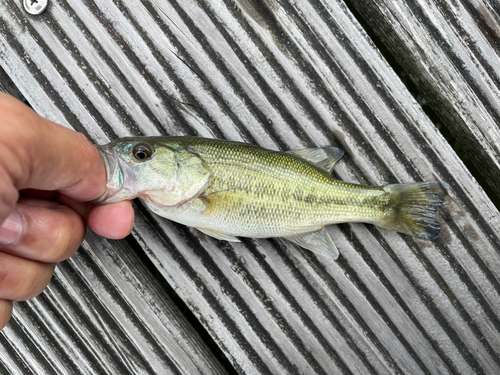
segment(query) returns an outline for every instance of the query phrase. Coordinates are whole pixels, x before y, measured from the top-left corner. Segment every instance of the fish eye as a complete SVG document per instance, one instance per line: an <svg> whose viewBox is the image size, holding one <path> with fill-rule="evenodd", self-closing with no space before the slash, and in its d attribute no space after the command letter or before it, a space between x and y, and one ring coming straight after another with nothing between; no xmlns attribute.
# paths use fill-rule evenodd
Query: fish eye
<svg viewBox="0 0 500 375"><path fill-rule="evenodd" d="M145 144L137 144L139 145L135 145L132 151L132 153L135 159L139 161L145 161L149 159L152 155L153 153L152 149L149 145Z"/></svg>

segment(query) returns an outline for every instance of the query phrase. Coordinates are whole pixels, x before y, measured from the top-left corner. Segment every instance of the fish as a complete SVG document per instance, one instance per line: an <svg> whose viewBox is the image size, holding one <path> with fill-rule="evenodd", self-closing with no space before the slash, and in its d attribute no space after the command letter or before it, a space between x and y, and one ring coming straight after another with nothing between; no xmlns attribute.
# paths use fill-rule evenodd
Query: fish
<svg viewBox="0 0 500 375"><path fill-rule="evenodd" d="M436 213L447 194L447 185L439 181L433 181L377 186L366 186L337 180L332 177L332 171L345 152L337 147L309 148L292 151L276 151L245 143L197 137L132 137L122 138L98 147L106 168L107 177L106 192L93 203L106 204L139 198L155 213L170 220L195 228L209 236L225 241L240 242L239 237L264 238L278 237L286 239L317 254L335 259L340 255L338 249L325 227L331 224L358 222L377 225L382 228L431 240L439 237L440 225Z"/></svg>

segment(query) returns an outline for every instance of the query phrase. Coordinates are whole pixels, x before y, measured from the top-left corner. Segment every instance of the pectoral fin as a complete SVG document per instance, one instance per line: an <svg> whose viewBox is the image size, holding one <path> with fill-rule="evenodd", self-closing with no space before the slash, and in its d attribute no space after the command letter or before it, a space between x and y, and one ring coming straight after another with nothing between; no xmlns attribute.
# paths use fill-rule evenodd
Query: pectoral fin
<svg viewBox="0 0 500 375"><path fill-rule="evenodd" d="M300 150L291 151L287 151L287 153L292 154L308 161L314 164L320 168L330 173L332 172L334 168L337 163L342 157L344 155L344 151L338 148L334 147L326 147L324 148L308 148Z"/></svg>
<svg viewBox="0 0 500 375"><path fill-rule="evenodd" d="M148 207L151 210L155 213L165 218L191 226L195 225L185 218L193 219L201 216L207 207L206 201L201 198L195 198L178 205L166 206L150 200L149 197L143 197L142 200Z"/></svg>
<svg viewBox="0 0 500 375"><path fill-rule="evenodd" d="M202 232L209 236L213 237L220 240L223 240L231 242L242 242L236 237L213 229L205 228L201 228L197 227L196 229L197 229Z"/></svg>
<svg viewBox="0 0 500 375"><path fill-rule="evenodd" d="M339 257L339 252L336 246L328 233L324 227L318 231L301 234L289 237L284 237L289 241L293 242L302 247L312 251L322 256L328 257L335 260Z"/></svg>

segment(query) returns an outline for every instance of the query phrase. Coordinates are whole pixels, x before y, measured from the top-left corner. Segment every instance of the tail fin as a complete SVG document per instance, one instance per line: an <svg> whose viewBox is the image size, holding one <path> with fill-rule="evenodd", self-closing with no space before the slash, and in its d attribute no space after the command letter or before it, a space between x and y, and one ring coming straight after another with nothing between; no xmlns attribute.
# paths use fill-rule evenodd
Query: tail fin
<svg viewBox="0 0 500 375"><path fill-rule="evenodd" d="M427 182L406 184L396 184L384 186L384 190L390 194L390 207L391 211L386 220L379 225L385 228L426 239L436 239L440 233L440 225L436 217L436 212L443 202L444 197L447 195L446 185L438 181Z"/></svg>

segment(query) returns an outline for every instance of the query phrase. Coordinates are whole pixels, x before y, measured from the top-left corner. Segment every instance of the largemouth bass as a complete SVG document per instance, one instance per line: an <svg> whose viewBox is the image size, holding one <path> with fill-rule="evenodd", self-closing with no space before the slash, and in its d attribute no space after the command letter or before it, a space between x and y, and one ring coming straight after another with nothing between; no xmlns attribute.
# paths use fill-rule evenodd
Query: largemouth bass
<svg viewBox="0 0 500 375"><path fill-rule="evenodd" d="M440 226L436 218L436 211L440 206L446 193L444 185L437 181L406 184L395 184L377 187L363 186L335 180L330 176L334 167L344 152L336 147L314 148L286 152L274 151L243 143L193 137L135 137L119 139L99 148L107 169L107 192L95 202L103 204L140 197L153 212L168 219L196 228L210 236L227 241L239 241L237 237L267 238L272 237L283 237L313 252L336 259L339 252L324 226L330 224L352 222L370 223L384 228L432 240L439 236Z"/></svg>

